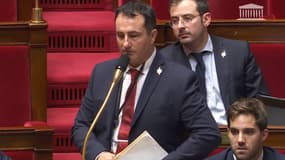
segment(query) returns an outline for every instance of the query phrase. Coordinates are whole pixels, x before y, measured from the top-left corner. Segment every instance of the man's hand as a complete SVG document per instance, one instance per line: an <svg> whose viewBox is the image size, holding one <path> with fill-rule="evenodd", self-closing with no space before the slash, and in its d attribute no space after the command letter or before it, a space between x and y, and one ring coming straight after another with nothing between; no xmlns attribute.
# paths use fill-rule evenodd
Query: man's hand
<svg viewBox="0 0 285 160"><path fill-rule="evenodd" d="M110 152L104 152L100 153L97 160L113 160L115 158L115 154L114 154Z"/></svg>

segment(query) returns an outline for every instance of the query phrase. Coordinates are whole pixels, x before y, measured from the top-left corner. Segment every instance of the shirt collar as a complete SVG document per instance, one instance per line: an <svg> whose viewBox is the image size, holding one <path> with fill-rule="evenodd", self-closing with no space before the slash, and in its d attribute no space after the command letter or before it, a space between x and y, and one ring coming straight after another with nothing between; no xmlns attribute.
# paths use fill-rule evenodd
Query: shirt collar
<svg viewBox="0 0 285 160"><path fill-rule="evenodd" d="M208 35L208 40L205 46L202 50L203 51L208 51L212 53L213 51L213 45L210 35Z"/></svg>
<svg viewBox="0 0 285 160"><path fill-rule="evenodd" d="M138 70L141 71L142 74L146 74L148 72L151 65L155 57L156 53L156 48L154 48L153 52L149 58L143 63L145 64L142 64L135 68ZM127 71L131 68L127 67Z"/></svg>
<svg viewBox="0 0 285 160"><path fill-rule="evenodd" d="M213 44L211 38L211 37L208 33L208 39L206 44L203 49L198 52L199 53L200 52L201 53L205 51L207 51L209 53L213 53ZM188 52L190 52L186 47L185 49L182 45L182 49L186 54L187 52L186 56L187 55L191 54Z"/></svg>

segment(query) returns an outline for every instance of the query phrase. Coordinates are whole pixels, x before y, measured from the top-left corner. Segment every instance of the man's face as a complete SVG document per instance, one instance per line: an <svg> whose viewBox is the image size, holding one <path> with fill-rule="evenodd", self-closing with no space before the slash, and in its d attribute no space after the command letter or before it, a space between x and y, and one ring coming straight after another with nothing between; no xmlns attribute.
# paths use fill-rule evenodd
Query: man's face
<svg viewBox="0 0 285 160"><path fill-rule="evenodd" d="M157 29L153 29L149 34L146 29L144 25L144 18L142 15L138 14L137 16L130 18L121 13L117 16L116 23L116 37L118 46L122 54L127 54L130 60L129 63L132 67L136 67L144 63L151 55L154 49L154 44L157 33Z"/></svg>
<svg viewBox="0 0 285 160"><path fill-rule="evenodd" d="M268 134L268 130L261 131L255 123L255 119L253 115L243 114L241 114L234 119L230 121L230 128L228 128L228 136L231 143L231 145L232 149L238 160L255 160L259 157L261 153L264 140L267 138Z"/></svg>
<svg viewBox="0 0 285 160"><path fill-rule="evenodd" d="M201 38L207 34L207 28L210 23L211 19L210 13L209 12L202 14L201 16L197 10L197 4L192 0L185 0L175 5L170 6L170 20L173 31L173 32L176 37L182 44L197 43Z"/></svg>

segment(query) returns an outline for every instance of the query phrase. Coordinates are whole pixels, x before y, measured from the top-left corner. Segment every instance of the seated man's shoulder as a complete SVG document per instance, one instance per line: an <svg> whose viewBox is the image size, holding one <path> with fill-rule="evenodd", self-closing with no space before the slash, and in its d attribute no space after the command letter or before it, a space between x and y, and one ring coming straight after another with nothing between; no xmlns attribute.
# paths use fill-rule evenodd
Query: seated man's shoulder
<svg viewBox="0 0 285 160"><path fill-rule="evenodd" d="M165 56L166 54L166 56L170 54L170 55L173 54L177 54L177 52L182 52L181 48L181 44L177 41L177 42L167 45L162 48L159 49L159 51Z"/></svg>
<svg viewBox="0 0 285 160"><path fill-rule="evenodd" d="M264 147L263 150L264 148L264 153L265 159L273 158L276 157L276 160L285 160L285 155L283 154L282 154L276 150L270 147Z"/></svg>
<svg viewBox="0 0 285 160"><path fill-rule="evenodd" d="M248 43L248 42L244 40L232 39L227 38L213 35L211 35L212 42L213 41L221 41L226 44L230 44L241 45L247 45Z"/></svg>

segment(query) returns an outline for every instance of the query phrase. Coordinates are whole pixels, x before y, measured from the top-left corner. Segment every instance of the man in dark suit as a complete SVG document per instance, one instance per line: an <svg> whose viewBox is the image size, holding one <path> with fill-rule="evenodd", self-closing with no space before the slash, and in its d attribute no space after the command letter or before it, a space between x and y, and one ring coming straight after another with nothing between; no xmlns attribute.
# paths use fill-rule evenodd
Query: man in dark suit
<svg viewBox="0 0 285 160"><path fill-rule="evenodd" d="M272 148L263 146L263 142L265 141L268 136L269 132L267 128L268 116L264 104L260 100L253 98L245 98L237 101L232 104L228 111L228 119L227 117L228 125L228 135L231 145L231 147L218 154L214 156L209 158L209 160L285 160L285 156L279 153Z"/></svg>
<svg viewBox="0 0 285 160"><path fill-rule="evenodd" d="M0 160L11 160L11 158L10 158L4 154L4 153L0 151Z"/></svg>
<svg viewBox="0 0 285 160"><path fill-rule="evenodd" d="M129 63L121 81L115 88L101 116L92 132L88 142L86 156L86 160L94 160L113 159L120 144L125 142L130 143L144 131L148 131L161 146L169 153L164 159L167 160L180 160L185 159L200 160L206 157L220 142L220 134L216 124L206 104L205 100L198 92L198 83L197 78L194 73L183 66L166 60L156 50L154 44L157 34L155 13L151 7L138 1L131 1L117 9L115 18L117 42L122 54L126 54L129 58ZM93 71L87 90L79 111L76 117L72 132L73 140L82 152L83 141L92 121L97 113L106 95L112 80L112 74L117 63L117 60L111 60L97 65ZM124 104L127 89L130 83L130 77L129 70L136 69L141 72L137 80L136 97L135 101L134 114L130 127L128 138L124 139L119 139L119 129L125 115L122 112L126 106ZM123 109L119 109L122 105Z"/></svg>
<svg viewBox="0 0 285 160"><path fill-rule="evenodd" d="M226 123L226 108L237 99L243 97L254 97L259 94L268 94L268 92L260 70L256 63L255 59L251 52L247 41L231 40L209 34L207 28L211 21L211 14L209 11L207 0L170 0L170 22L174 34L179 41L162 49L163 54L165 57L183 65L195 71L197 70L198 62L195 58L195 54L202 55L205 68L203 75L205 80L199 80L200 82L204 81L206 87L204 89L205 95L207 99L207 103L217 123L225 125Z"/></svg>

